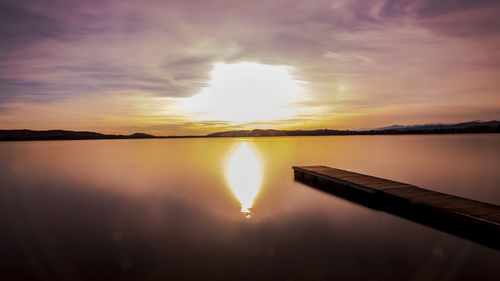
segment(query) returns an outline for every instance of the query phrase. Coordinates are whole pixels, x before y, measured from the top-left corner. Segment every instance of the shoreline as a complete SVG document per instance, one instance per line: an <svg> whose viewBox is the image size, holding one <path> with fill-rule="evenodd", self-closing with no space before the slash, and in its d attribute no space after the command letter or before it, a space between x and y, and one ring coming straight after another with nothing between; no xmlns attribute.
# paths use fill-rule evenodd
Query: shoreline
<svg viewBox="0 0 500 281"><path fill-rule="evenodd" d="M394 136L417 135L472 135L495 134L499 134L500 132L428 132L424 133L404 132L391 133L386 132L382 133L366 133L344 134L334 134L312 135L251 135L247 136L243 135L225 136L163 136L141 137L108 137L86 138L33 138L29 139L23 138L18 139L12 138L0 138L0 142L4 142L17 141L21 142L38 141L57 141L80 140L118 140L141 139L182 139L205 138L265 138L294 137L314 137L337 136Z"/></svg>

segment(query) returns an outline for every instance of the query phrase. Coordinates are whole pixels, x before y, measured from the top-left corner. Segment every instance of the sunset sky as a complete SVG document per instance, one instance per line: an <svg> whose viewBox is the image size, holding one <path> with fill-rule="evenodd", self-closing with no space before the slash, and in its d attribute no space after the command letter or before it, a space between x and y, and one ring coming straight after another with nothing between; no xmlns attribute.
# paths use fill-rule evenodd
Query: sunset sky
<svg viewBox="0 0 500 281"><path fill-rule="evenodd" d="M233 129L267 128L286 129L356 129L380 127L395 124L450 123L463 121L500 119L500 2L495 0L339 1L228 1L146 1L62 0L58 1L2 0L0 6L0 129L52 129L87 130L108 133L146 132L161 135L200 134Z"/></svg>

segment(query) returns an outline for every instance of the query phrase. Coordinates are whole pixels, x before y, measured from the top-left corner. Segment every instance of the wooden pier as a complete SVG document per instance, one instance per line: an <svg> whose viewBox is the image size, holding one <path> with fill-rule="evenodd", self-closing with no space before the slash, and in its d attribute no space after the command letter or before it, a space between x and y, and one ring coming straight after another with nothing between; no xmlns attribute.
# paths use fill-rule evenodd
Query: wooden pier
<svg viewBox="0 0 500 281"><path fill-rule="evenodd" d="M323 166L305 166L297 167L293 166L295 180L308 184L324 191L370 208L387 212L459 236L495 249L500 250L500 206L424 189L413 185Z"/></svg>

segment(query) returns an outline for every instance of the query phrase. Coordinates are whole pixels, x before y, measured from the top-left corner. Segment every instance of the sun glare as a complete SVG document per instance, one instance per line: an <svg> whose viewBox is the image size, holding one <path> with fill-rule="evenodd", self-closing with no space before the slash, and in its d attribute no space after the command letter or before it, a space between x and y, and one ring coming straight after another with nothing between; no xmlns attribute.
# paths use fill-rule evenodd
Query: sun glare
<svg viewBox="0 0 500 281"><path fill-rule="evenodd" d="M246 213L250 216L250 210L259 191L262 179L260 163L255 153L246 142L240 144L231 154L227 167L226 174L226 178L233 193L240 203L241 205L241 212Z"/></svg>
<svg viewBox="0 0 500 281"><path fill-rule="evenodd" d="M299 100L301 95L304 81L295 80L291 74L292 68L288 66L268 65L251 62L245 62L230 64L220 62L215 64L211 74L210 86L203 89L200 93L185 101L185 109L195 114L200 120L223 121L237 123L277 120L293 117L296 109L290 104Z"/></svg>

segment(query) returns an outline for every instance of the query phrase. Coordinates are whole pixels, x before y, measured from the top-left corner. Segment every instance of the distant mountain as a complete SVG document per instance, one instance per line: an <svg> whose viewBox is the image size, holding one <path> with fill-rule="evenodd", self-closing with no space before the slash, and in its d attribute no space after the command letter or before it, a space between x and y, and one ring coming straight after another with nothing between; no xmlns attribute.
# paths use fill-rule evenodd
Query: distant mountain
<svg viewBox="0 0 500 281"><path fill-rule="evenodd" d="M250 130L229 131L213 133L206 136L209 137L256 137L279 136L309 136L332 135L344 135L355 134L355 131L341 130L331 130L327 129L311 130L276 130L270 129L266 130L258 129Z"/></svg>
<svg viewBox="0 0 500 281"><path fill-rule="evenodd" d="M0 130L0 141L12 141L35 140L71 140L94 139L121 139L144 138L157 138L154 136L142 133L137 133L130 135L109 135L94 132L82 131L51 130L43 131L28 130L24 129L25 130Z"/></svg>
<svg viewBox="0 0 500 281"><path fill-rule="evenodd" d="M307 130L289 130L259 129L218 132L202 136L161 136L159 137L142 133L136 133L129 135L117 135L103 134L94 132L82 131L49 130L47 131L21 130L0 130L0 141L16 141L39 140L73 140L96 139L127 139L150 138L181 138L226 137L263 137L286 136L315 136L338 135L359 135L412 134L451 134L474 133L500 133L500 121L490 121L486 122L480 121L473 121L464 123L450 124L436 124L414 125L405 126L401 125L396 125L370 130L333 130L329 129Z"/></svg>
<svg viewBox="0 0 500 281"><path fill-rule="evenodd" d="M374 129L374 131L407 130L432 130L453 129L462 129L469 128L477 126L483 127L484 126L489 127L493 126L494 127L500 125L500 121L485 121L487 122L477 120L473 121L453 124L436 124L414 125L409 125L405 126L401 125L395 125Z"/></svg>
<svg viewBox="0 0 500 281"><path fill-rule="evenodd" d="M480 121L473 121L454 124L437 124L415 125L404 126L402 125L396 125L370 130L331 130L327 129L317 130L262 130L258 129L252 130L227 131L208 134L207 137L254 137L277 136L308 136L331 135L372 135L395 134L447 134L470 133L500 133L500 121L490 121L486 122Z"/></svg>
<svg viewBox="0 0 500 281"><path fill-rule="evenodd" d="M132 134L124 137L129 138L156 138L156 136L151 135L143 133L136 133Z"/></svg>
<svg viewBox="0 0 500 281"><path fill-rule="evenodd" d="M390 130L394 130L403 129L407 127L411 127L412 126L396 125L390 125L392 126L383 127L375 129L372 130L377 131ZM366 130L361 130L364 131L368 131L371 129L364 129Z"/></svg>

